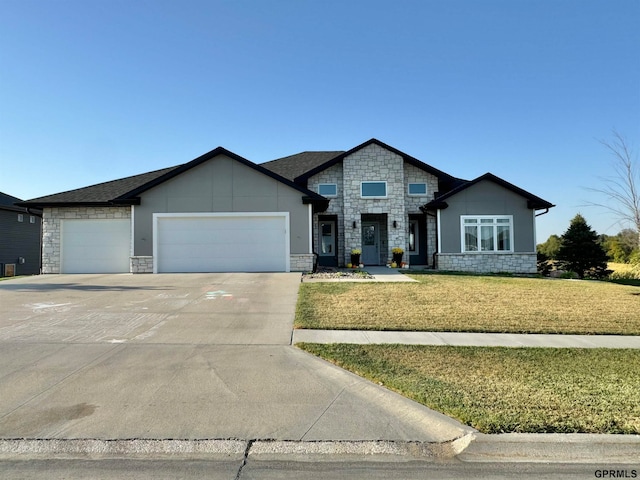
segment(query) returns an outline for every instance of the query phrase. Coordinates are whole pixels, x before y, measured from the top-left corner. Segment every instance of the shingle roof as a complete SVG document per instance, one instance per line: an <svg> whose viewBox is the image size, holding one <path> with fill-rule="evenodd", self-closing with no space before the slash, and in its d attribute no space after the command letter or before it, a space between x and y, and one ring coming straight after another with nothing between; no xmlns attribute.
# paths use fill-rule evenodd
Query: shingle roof
<svg viewBox="0 0 640 480"><path fill-rule="evenodd" d="M217 148L185 164L94 185L47 196L37 198L22 202L18 205L26 207L71 206L78 205L97 206L118 204L123 205L139 204L140 199L138 195L218 155L225 155L299 191L303 194L302 200L305 204L310 203L320 208L329 204L327 199L282 176L221 147Z"/></svg>
<svg viewBox="0 0 640 480"><path fill-rule="evenodd" d="M179 167L177 166L167 168L93 185L86 187L67 191L51 195L31 199L21 203L26 204L51 205L68 204L90 204L94 205L103 204L110 204L110 201Z"/></svg>
<svg viewBox="0 0 640 480"><path fill-rule="evenodd" d="M260 164L263 167L292 181L305 173L324 164L340 154L344 153L344 151L307 151L277 159Z"/></svg>
<svg viewBox="0 0 640 480"><path fill-rule="evenodd" d="M14 204L22 202L22 200L16 197L0 192L0 209L10 211L27 212L27 209L22 207L17 206ZM39 214L39 210L36 212L31 212L35 214Z"/></svg>
<svg viewBox="0 0 640 480"><path fill-rule="evenodd" d="M14 203L22 201L19 198L0 192L0 206L14 206Z"/></svg>

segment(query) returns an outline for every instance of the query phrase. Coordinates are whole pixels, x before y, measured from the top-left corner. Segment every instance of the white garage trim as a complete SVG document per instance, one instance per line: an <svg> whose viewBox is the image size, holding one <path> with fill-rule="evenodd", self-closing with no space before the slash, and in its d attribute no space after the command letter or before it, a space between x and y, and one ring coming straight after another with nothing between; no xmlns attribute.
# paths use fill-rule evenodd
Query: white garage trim
<svg viewBox="0 0 640 480"><path fill-rule="evenodd" d="M60 273L128 273L130 269L129 264L131 245L131 219L61 219Z"/></svg>
<svg viewBox="0 0 640 480"><path fill-rule="evenodd" d="M219 212L215 213L153 213L153 273L182 271L290 271L290 223L289 212ZM213 246L218 242L224 243L228 249L231 236L246 229L252 236L242 238L232 245L245 250L230 251L222 255ZM180 261L171 259L171 249L181 245L181 241L190 248L194 255L189 258L184 258L184 270ZM194 236L186 237L179 227L180 224L192 229L192 234L197 236L200 220L203 234L209 235L210 242L198 242ZM261 238L256 235L262 233L261 226L268 226L269 230L264 233L271 233L270 241L260 244ZM246 240L254 240L253 246L270 247L270 254L259 254L258 249L252 250L251 241ZM251 219L255 219L256 229L251 231ZM235 263L229 264L227 257L235 257ZM224 229L217 229L216 223L223 225ZM241 263L245 257L247 263ZM185 253L184 249L178 253ZM243 223L233 222L237 220Z"/></svg>

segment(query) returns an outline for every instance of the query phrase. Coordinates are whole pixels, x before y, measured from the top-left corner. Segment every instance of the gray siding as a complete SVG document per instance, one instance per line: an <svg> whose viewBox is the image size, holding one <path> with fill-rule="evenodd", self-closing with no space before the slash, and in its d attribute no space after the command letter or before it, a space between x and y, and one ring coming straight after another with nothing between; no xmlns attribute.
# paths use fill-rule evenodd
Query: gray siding
<svg viewBox="0 0 640 480"><path fill-rule="evenodd" d="M226 156L220 155L188 171L141 194L141 205L134 208L134 255L138 256L153 255L152 225L154 213L225 212L290 212L290 240L291 254L300 254L309 253L309 206L302 203L302 193L278 181Z"/></svg>
<svg viewBox="0 0 640 480"><path fill-rule="evenodd" d="M41 218L35 215L35 223L30 223L30 215L27 213L22 213L24 221L18 223L18 216L19 212L3 210L0 210L0 264L16 264L16 275L28 275L40 273L40 260ZM18 258L22 256L25 260L24 264L19 263ZM4 274L3 270L0 274L0 276Z"/></svg>
<svg viewBox="0 0 640 480"><path fill-rule="evenodd" d="M445 253L461 253L461 240L460 215L513 215L514 243L514 252L535 252L534 227L534 218L533 211L527 207L527 200L523 197L490 181L484 180L447 199L448 208L440 211L440 225L441 239L440 252Z"/></svg>

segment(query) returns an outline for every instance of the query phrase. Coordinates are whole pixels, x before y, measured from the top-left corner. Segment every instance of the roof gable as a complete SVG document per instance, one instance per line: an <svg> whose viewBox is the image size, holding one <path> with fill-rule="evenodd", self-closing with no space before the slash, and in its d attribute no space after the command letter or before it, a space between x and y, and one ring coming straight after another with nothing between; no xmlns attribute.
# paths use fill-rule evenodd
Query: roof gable
<svg viewBox="0 0 640 480"><path fill-rule="evenodd" d="M185 172L217 156L222 155L226 156L255 170L295 189L305 195L304 201L309 203L320 202L326 202L325 198L292 182L288 179L246 159L222 147L217 148L189 162L179 166L152 180L112 200L117 203L135 199L138 195Z"/></svg>
<svg viewBox="0 0 640 480"><path fill-rule="evenodd" d="M140 194L185 172L219 155L224 155L297 190L303 195L303 202L321 205L328 203L325 198L295 183L240 156L221 147L217 148L189 162L184 164L112 181L34 199L20 203L24 206L65 206L84 205L88 206L115 205L131 205L140 203Z"/></svg>
<svg viewBox="0 0 640 480"><path fill-rule="evenodd" d="M446 193L439 196L434 200L421 207L426 210L439 209L447 208L446 199L450 198L476 184L482 181L490 181L519 195L527 199L528 207L535 210L546 208L546 209L554 207L555 205L516 186L488 172L480 176L475 179L461 184Z"/></svg>
<svg viewBox="0 0 640 480"><path fill-rule="evenodd" d="M445 190L447 190L458 184L461 180L429 165L405 153L374 138L373 138L345 152L343 152L305 172L294 179L294 181L304 183L312 176L342 161L346 157L370 145L375 145L399 155L404 161L412 165L437 177L441 183Z"/></svg>

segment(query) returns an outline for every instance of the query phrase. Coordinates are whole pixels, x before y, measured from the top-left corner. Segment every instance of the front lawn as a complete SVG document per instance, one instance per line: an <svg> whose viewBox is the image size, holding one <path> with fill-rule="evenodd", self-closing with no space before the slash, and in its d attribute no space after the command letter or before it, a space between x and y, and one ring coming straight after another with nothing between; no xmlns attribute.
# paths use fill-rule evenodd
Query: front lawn
<svg viewBox="0 0 640 480"><path fill-rule="evenodd" d="M301 285L296 314L295 327L317 329L348 329L488 332L640 335L640 287L616 284L608 282L536 278L434 274L411 274L419 283L305 283Z"/></svg>
<svg viewBox="0 0 640 480"><path fill-rule="evenodd" d="M296 344L301 348L371 380L486 433L520 432L539 433L613 433L640 434L640 350L591 349L511 348L394 345Z"/></svg>

